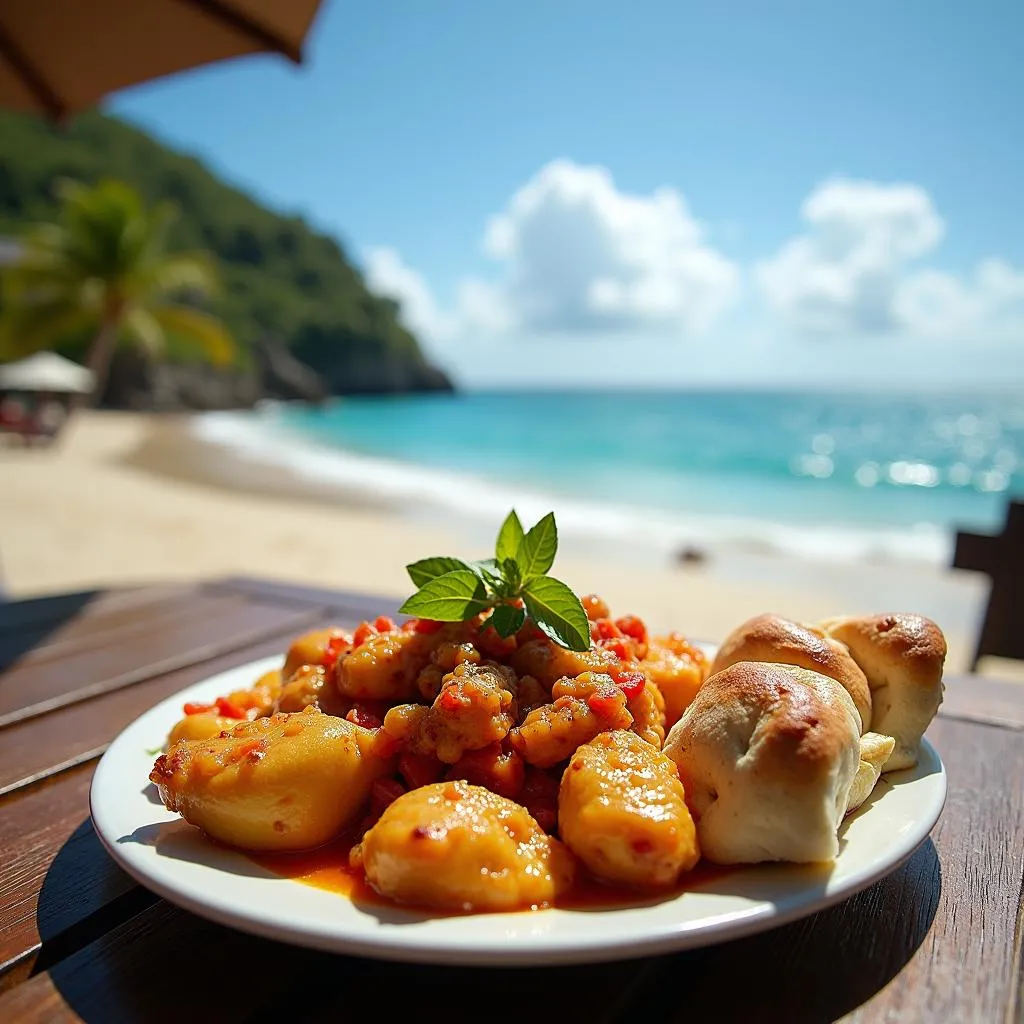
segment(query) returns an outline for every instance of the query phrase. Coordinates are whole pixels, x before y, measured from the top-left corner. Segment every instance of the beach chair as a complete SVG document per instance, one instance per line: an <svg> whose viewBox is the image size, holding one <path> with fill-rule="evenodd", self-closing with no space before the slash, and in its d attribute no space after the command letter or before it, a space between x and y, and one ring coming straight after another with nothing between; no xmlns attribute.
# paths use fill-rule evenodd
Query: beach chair
<svg viewBox="0 0 1024 1024"><path fill-rule="evenodd" d="M977 534L963 531L957 533L953 567L983 573L990 577L991 588L971 667L976 668L981 658L987 656L1024 660L1024 501L1009 501L1004 530L997 535Z"/></svg>

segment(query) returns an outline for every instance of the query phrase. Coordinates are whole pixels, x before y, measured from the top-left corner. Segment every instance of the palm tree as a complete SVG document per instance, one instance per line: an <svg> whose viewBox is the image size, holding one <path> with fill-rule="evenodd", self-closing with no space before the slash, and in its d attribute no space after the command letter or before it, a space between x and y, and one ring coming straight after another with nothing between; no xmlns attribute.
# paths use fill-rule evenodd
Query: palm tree
<svg viewBox="0 0 1024 1024"><path fill-rule="evenodd" d="M153 356L165 353L169 335L185 345L201 349L212 362L230 363L236 350L224 324L196 307L196 302L215 293L217 281L213 265L204 254L168 252L168 234L177 212L165 203L147 208L138 192L124 182L105 180L91 187L67 181L59 186L60 211L57 222L37 226L26 234L15 262L5 273L3 341L7 356L23 355L52 345L73 333L94 332L85 363L96 374L95 398L102 397L115 348L122 339L140 346Z"/></svg>

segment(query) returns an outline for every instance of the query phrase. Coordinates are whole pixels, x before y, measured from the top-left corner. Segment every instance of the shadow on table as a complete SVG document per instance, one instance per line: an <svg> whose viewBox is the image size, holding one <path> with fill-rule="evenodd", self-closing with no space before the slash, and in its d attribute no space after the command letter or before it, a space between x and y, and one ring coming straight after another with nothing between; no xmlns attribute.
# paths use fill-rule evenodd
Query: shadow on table
<svg viewBox="0 0 1024 1024"><path fill-rule="evenodd" d="M93 590L10 602L0 602L0 672L4 671L26 654L41 644L45 638L73 619L98 595L100 591Z"/></svg>
<svg viewBox="0 0 1024 1024"><path fill-rule="evenodd" d="M928 839L899 870L853 898L809 918L756 936L690 952L591 966L517 969L400 965L299 949L216 925L160 900L135 884L110 861L87 820L78 828L53 861L40 894L37 923L44 944L34 974L46 970L61 999L86 1022L182 1020L181 981L188 978L188 1011L196 1019L277 1021L281 1019L346 1020L369 999L379 1011L382 991L391 1017L422 1016L432 1007L449 1023L480 1020L483 1006L491 1024L522 1019L524 1005L535 1023L591 1016L604 1021L675 1020L696 1015L712 1017L719 1024L750 1020L796 1024L835 1020L865 1003L889 984L911 960L930 930L941 895L941 867L934 847ZM252 983L223 985L223 977L240 978L243 971Z"/></svg>

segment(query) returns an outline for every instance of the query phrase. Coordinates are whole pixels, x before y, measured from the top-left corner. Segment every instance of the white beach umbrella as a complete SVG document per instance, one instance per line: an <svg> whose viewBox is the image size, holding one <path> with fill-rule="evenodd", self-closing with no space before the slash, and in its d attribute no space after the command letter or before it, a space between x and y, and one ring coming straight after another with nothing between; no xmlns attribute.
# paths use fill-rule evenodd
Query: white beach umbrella
<svg viewBox="0 0 1024 1024"><path fill-rule="evenodd" d="M0 366L0 391L58 392L88 394L93 390L95 379L92 371L52 352L39 352L25 359Z"/></svg>

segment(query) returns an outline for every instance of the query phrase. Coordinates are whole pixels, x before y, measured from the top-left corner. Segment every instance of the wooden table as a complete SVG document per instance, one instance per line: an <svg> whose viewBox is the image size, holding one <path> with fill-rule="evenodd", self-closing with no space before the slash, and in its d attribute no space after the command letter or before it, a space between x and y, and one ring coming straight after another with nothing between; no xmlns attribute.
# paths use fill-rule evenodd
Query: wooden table
<svg viewBox="0 0 1024 1024"><path fill-rule="evenodd" d="M76 594L0 606L0 756L0 1021L35 1020L352 1020L361 1006L391 1011L387 1017L418 1021L560 1019L620 1020L799 1021L1022 1022L1022 881L1024 877L1024 688L970 677L950 677L942 714L928 732L948 768L950 789L945 811L930 839L894 874L839 906L776 931L693 952L587 967L515 970L402 966L312 952L248 936L181 911L132 882L104 853L88 820L88 788L97 759L117 732L153 703L208 675L282 649L293 635L325 623L349 624L392 611L394 602L366 595L326 592L242 579L194 586L158 586Z"/></svg>

